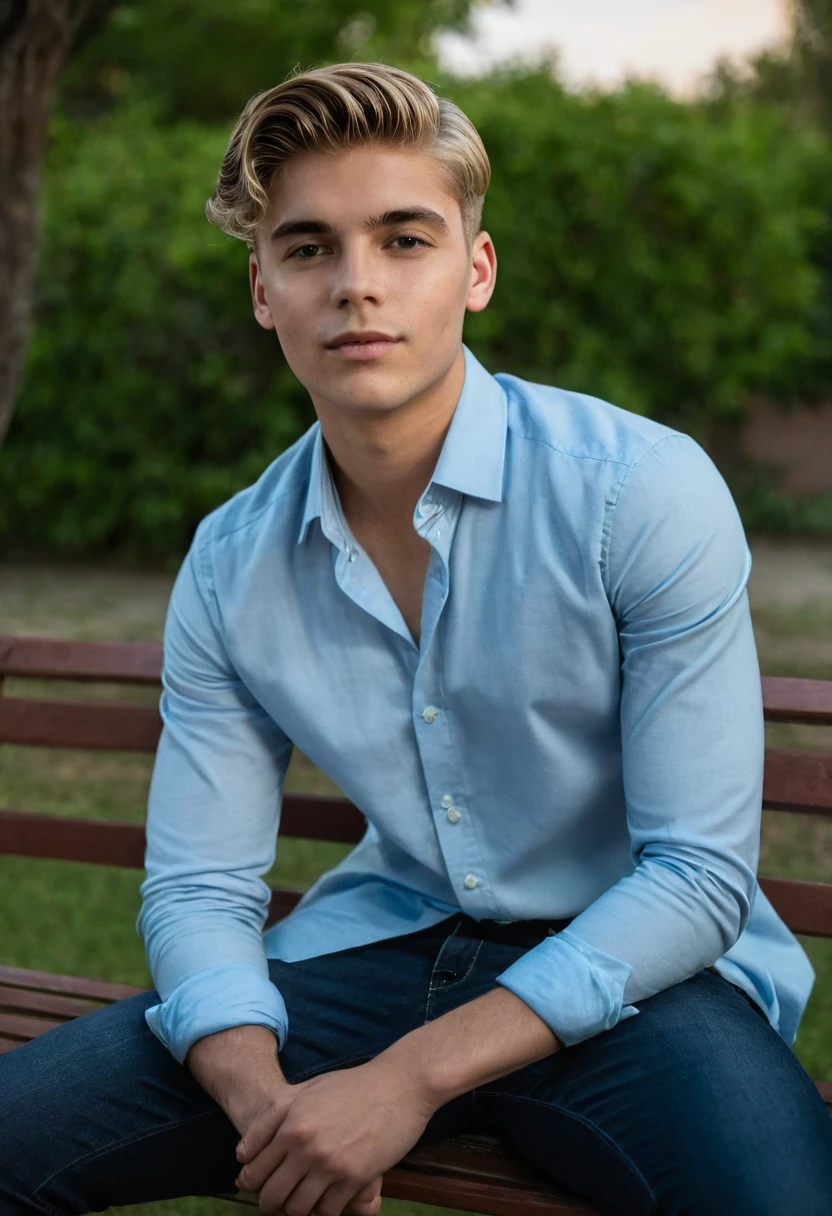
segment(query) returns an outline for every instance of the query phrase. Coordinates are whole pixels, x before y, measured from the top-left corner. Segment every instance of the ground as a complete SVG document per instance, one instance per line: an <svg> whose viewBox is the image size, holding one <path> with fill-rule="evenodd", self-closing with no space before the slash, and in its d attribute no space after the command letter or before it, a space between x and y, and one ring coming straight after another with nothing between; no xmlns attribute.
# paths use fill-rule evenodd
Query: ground
<svg viewBox="0 0 832 1216"><path fill-rule="evenodd" d="M6 857L0 859L0 957L7 964L95 976L139 984L149 984L142 948L134 929L139 903L137 873L110 868ZM0 632L93 640L158 640L174 575L82 566L6 565L0 572ZM752 539L753 569L749 591L762 672L832 679L832 545ZM0 753L0 805L48 813L141 820L151 760L140 756L51 751L48 765L42 752L5 746ZM832 825L819 818L765 814L760 867L762 873L832 881ZM805 942L819 977L795 1049L812 1076L832 1081L832 942ZM275 883L303 888L345 853L345 847L287 840L281 844L281 857L270 877ZM124 1209L123 1216L216 1216L234 1211L229 1205L201 1200L181 1200ZM769 727L770 737L779 744L832 751L832 728ZM288 787L321 792L333 788L302 756L294 757ZM385 1201L385 1216L413 1216L438 1210ZM76 689L58 684L39 688L51 695L79 695ZM130 694L134 699L153 700L156 694L149 690ZM125 698L124 690L103 690L98 695ZM24 692L23 686L7 681L6 693Z"/></svg>

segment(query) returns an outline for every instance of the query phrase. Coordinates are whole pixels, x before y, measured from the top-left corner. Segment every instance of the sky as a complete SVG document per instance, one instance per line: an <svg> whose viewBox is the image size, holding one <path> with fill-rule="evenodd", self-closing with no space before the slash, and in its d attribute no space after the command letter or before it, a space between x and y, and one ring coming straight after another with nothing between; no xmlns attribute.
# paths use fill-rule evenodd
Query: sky
<svg viewBox="0 0 832 1216"><path fill-rule="evenodd" d="M492 64L511 58L531 58L545 49L557 49L563 75L570 85L613 85L629 75L656 77L677 95L690 94L719 57L741 58L749 53L782 40L787 29L786 0L516 0L513 9L493 0L475 18L475 36L471 41L451 34L440 39L439 54L445 65L461 73L480 73Z"/></svg>

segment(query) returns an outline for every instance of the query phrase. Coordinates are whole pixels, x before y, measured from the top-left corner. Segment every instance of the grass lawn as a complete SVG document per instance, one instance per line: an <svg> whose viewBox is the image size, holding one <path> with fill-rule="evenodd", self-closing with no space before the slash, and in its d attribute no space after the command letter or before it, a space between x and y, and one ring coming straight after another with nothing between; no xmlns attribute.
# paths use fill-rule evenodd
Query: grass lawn
<svg viewBox="0 0 832 1216"><path fill-rule="evenodd" d="M0 856L0 963L85 975L150 986L142 945L135 932L140 874L113 868ZM158 640L173 576L92 568L15 566L0 571L0 617L2 632L84 639ZM754 570L750 590L762 672L832 679L832 547L760 542L752 543ZM52 750L47 753L8 746L0 749L0 806L92 818L143 819L151 762L149 757ZM817 818L765 814L760 871L772 875L832 881L832 825ZM803 941L819 977L794 1048L810 1075L832 1081L832 941ZM275 884L304 888L345 854L347 847L286 839L271 877ZM124 1216L217 1216L235 1210L217 1201L190 1199L123 1209ZM769 737L780 745L832 751L832 729L772 727ZM318 793L334 788L302 755L293 757L287 788ZM414 1216L431 1211L421 1205L385 1201L384 1216ZM156 692L104 688L95 695L155 701ZM90 696L90 691L59 683L38 689L55 696ZM7 694L36 691L8 680Z"/></svg>

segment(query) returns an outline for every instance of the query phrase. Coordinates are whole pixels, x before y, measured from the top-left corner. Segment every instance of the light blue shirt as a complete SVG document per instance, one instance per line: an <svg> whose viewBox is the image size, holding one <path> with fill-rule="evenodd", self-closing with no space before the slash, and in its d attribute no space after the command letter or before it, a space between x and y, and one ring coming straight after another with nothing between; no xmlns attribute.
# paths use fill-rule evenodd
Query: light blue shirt
<svg viewBox="0 0 832 1216"><path fill-rule="evenodd" d="M691 437L593 398L486 372L467 350L464 387L435 470L414 512L413 526L431 547L418 646L374 566L342 514L317 423L244 491L202 521L174 586L165 632L161 738L150 792L146 881L138 924L160 1000L145 1015L152 1030L180 1062L196 1039L239 1024L263 1024L283 1042L291 1031L281 994L268 978L267 957L300 960L418 930L461 910L478 919L575 918L569 927L532 948L498 977L570 1046L638 1014L639 1002L711 965L757 1000L785 1041L792 1042L814 978L807 956L756 884L764 741L759 671L746 591L751 559L734 502L709 457ZM366 815L368 830L351 854L316 883L289 917L262 933L270 893L262 878L274 861L283 779L295 743Z"/></svg>

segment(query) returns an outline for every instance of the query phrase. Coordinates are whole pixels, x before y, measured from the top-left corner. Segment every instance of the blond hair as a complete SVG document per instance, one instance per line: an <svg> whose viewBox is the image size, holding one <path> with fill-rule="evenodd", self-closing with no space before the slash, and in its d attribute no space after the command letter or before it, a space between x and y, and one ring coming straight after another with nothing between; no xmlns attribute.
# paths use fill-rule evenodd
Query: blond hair
<svg viewBox="0 0 832 1216"><path fill-rule="evenodd" d="M483 203L490 178L490 163L477 130L456 104L437 97L429 86L411 74L380 63L345 63L299 73L280 84L251 98L235 126L222 162L217 187L205 206L209 221L253 248L255 228L264 216L268 202L268 190L275 174L291 157L306 152L336 152L370 144L418 150L432 155L443 171L450 190L460 206L465 234L470 245L480 229Z"/></svg>

